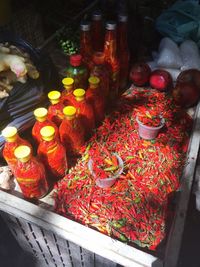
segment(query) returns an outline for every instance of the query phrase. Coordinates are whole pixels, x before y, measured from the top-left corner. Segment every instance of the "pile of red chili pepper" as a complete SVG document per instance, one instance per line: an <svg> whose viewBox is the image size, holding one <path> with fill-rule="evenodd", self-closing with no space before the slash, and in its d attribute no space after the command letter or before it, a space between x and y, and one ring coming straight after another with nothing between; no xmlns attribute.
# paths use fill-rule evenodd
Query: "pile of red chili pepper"
<svg viewBox="0 0 200 267"><path fill-rule="evenodd" d="M144 112L146 113L138 114L138 118L141 123L147 126L153 127L157 127L161 125L161 117L155 110L150 112L148 110L146 111Z"/></svg>
<svg viewBox="0 0 200 267"><path fill-rule="evenodd" d="M119 165L117 157L114 155L112 155L107 151L106 150L102 152L104 153L99 153L99 155L97 155L95 154L92 158L93 163L92 164L92 168L95 175L95 177L100 178L98 179L103 179L111 177L116 174L116 173L119 169Z"/></svg>
<svg viewBox="0 0 200 267"><path fill-rule="evenodd" d="M186 153L192 124L192 120L187 113L176 106L170 96L151 89L137 89L135 88L124 95L117 103L114 111L109 114L105 119L103 123L95 132L93 136L89 141L82 149L82 157L63 180L58 183L55 198L56 205L55 208L57 212L69 218L77 221L90 227L97 229L101 232L125 242L132 243L154 250L165 237L166 233L166 223L172 214L169 203L169 200L173 194L179 187L179 181L186 159ZM93 178L88 170L88 160L105 151L111 153L117 153L122 159L124 163L124 168L123 172L112 187L104 189L97 187ZM165 125L162 129L157 138L149 141L141 139L138 134L138 125L136 121L136 117L138 113L144 113L147 111L156 110L165 120Z"/></svg>

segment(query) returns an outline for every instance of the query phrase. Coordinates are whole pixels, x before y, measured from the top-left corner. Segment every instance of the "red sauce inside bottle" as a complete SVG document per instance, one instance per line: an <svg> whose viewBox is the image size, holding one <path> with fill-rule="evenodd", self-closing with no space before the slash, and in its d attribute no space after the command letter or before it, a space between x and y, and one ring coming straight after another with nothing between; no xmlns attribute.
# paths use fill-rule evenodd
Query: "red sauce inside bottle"
<svg viewBox="0 0 200 267"><path fill-rule="evenodd" d="M28 151L27 146L20 146L15 149L15 155L18 160L17 163L15 171L15 176L24 196L24 197L29 198L37 198L35 199L41 198L47 194L49 187L48 189L48 184L46 178L46 173L43 164L30 154L30 152L27 154L26 152ZM24 154L22 157L22 153Z"/></svg>
<svg viewBox="0 0 200 267"><path fill-rule="evenodd" d="M63 111L64 111L65 117L59 128L60 137L61 141L65 148L68 156L79 154L79 150L82 145L84 144L85 138L84 139L85 133L84 128L79 119L76 115L76 108L72 106L69 106L65 107Z"/></svg>
<svg viewBox="0 0 200 267"><path fill-rule="evenodd" d="M41 134L43 139L40 143L37 152L39 157L41 161L44 165L46 169L49 176L54 180L60 179L60 178L64 177L67 171L68 167L66 155L66 151L64 147L58 140L54 139L55 132L54 128L50 126L46 126L41 129Z"/></svg>

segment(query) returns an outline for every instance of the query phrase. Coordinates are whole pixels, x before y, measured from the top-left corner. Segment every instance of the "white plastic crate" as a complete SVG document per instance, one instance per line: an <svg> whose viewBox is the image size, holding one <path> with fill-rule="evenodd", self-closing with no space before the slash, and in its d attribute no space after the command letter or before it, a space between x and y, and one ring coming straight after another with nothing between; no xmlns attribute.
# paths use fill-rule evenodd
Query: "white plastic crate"
<svg viewBox="0 0 200 267"><path fill-rule="evenodd" d="M0 191L0 212L19 244L38 259L38 267L50 266L95 267L112 267L117 266L117 263L127 267L159 267L163 266L168 267L176 267L178 259L186 215L193 181L195 177L195 173L200 140L200 103L196 109L194 127L191 135L187 159L187 163L185 166L181 180L181 187L175 215L172 227L168 236L163 258L159 258L139 249L135 248L117 240L111 238L99 232L57 214L51 211L52 206L42 203L38 206L12 194Z"/></svg>

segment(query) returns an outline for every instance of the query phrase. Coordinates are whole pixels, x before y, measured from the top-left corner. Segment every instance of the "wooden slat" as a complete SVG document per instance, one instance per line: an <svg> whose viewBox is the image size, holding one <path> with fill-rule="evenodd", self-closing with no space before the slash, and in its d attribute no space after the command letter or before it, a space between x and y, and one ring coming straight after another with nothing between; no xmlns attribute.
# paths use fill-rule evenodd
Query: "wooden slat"
<svg viewBox="0 0 200 267"><path fill-rule="evenodd" d="M199 103L196 110L194 121L194 125L190 141L187 159L187 164L184 169L183 174L181 178L181 184L180 193L176 210L176 214L174 220L168 239L166 250L165 259L165 267L175 267L177 266L181 245L184 228L187 211L191 192L192 185L194 178L200 141L200 103Z"/></svg>

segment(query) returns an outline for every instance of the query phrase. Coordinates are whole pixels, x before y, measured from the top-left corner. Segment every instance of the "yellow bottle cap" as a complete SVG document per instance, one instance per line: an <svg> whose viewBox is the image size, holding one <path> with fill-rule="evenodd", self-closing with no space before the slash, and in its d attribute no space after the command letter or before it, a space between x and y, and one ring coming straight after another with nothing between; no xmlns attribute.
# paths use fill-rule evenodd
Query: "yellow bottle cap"
<svg viewBox="0 0 200 267"><path fill-rule="evenodd" d="M65 86L72 86L74 82L74 79L69 77L62 79L62 84Z"/></svg>
<svg viewBox="0 0 200 267"><path fill-rule="evenodd" d="M64 107L63 111L64 115L70 118L73 118L75 116L76 112L76 108L73 106L68 106Z"/></svg>
<svg viewBox="0 0 200 267"><path fill-rule="evenodd" d="M30 147L23 145L22 146L18 146L14 151L14 154L16 158L22 162L26 162L30 159L31 155L31 151Z"/></svg>
<svg viewBox="0 0 200 267"><path fill-rule="evenodd" d="M55 131L54 127L50 126L46 126L44 127L40 130L40 134L41 134L43 140L47 141L51 141L54 137L55 133Z"/></svg>
<svg viewBox="0 0 200 267"><path fill-rule="evenodd" d="M61 93L58 91L52 91L48 93L48 97L50 101L52 104L56 104L60 101Z"/></svg>
<svg viewBox="0 0 200 267"><path fill-rule="evenodd" d="M73 93L77 101L80 101L84 99L85 95L85 90L81 88L77 88L79 89L75 89Z"/></svg>
<svg viewBox="0 0 200 267"><path fill-rule="evenodd" d="M17 128L12 126L10 126L6 127L6 128L2 130L2 134L5 139L9 142L12 142L16 140L17 132Z"/></svg>
<svg viewBox="0 0 200 267"><path fill-rule="evenodd" d="M46 108L38 108L34 110L34 115L37 120L41 122L46 120L47 114L48 112Z"/></svg>
<svg viewBox="0 0 200 267"><path fill-rule="evenodd" d="M99 78L95 76L91 76L88 80L89 83L93 85L97 85L96 86L99 84L100 80Z"/></svg>

